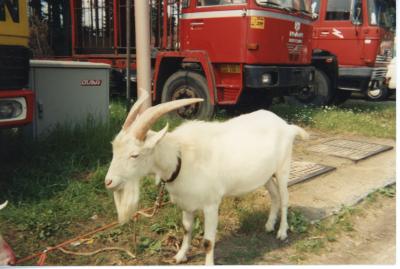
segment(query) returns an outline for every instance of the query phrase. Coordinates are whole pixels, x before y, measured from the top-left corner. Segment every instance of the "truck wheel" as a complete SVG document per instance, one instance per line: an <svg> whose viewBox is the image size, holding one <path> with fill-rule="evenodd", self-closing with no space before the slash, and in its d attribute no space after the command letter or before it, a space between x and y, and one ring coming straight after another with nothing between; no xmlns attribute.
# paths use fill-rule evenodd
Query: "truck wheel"
<svg viewBox="0 0 400 269"><path fill-rule="evenodd" d="M179 99L188 98L204 98L203 102L187 106L179 109L175 112L172 113L184 119L201 119L206 120L211 119L214 113L214 106L211 101L206 80L204 76L198 73L190 71L183 71L183 70L175 73L168 78L163 88L161 101L166 102Z"/></svg>
<svg viewBox="0 0 400 269"><path fill-rule="evenodd" d="M380 101L385 100L388 96L388 91L387 87L383 86L381 82L380 84L378 81L372 81L369 86L365 92L365 95L368 100L375 101Z"/></svg>
<svg viewBox="0 0 400 269"><path fill-rule="evenodd" d="M290 96L286 98L286 99L289 104L304 105L309 105L320 106L329 105L333 102L334 95L330 80L328 76L324 72L319 69L315 69L315 77L313 87L309 88L305 88L301 90L299 94L295 96Z"/></svg>

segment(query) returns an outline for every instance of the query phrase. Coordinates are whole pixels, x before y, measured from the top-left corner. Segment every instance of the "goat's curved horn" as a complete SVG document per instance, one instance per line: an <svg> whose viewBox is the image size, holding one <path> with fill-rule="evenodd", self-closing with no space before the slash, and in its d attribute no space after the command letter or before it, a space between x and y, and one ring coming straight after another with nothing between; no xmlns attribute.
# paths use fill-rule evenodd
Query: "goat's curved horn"
<svg viewBox="0 0 400 269"><path fill-rule="evenodd" d="M155 122L163 115L167 113L182 107L196 103L204 101L204 99L200 98L189 98L185 99L181 99L160 104L153 107L149 108L139 117L137 121L135 121L134 128L134 136L139 140L143 141L145 138L148 131Z"/></svg>
<svg viewBox="0 0 400 269"><path fill-rule="evenodd" d="M4 203L0 205L0 210L6 207L8 203L8 201L5 201Z"/></svg>
<svg viewBox="0 0 400 269"><path fill-rule="evenodd" d="M125 129L129 128L133 122L134 122L138 115L141 107L149 97L149 94L144 89L140 88L139 87L138 92L140 97L135 103L128 114L126 119L124 123L122 128Z"/></svg>

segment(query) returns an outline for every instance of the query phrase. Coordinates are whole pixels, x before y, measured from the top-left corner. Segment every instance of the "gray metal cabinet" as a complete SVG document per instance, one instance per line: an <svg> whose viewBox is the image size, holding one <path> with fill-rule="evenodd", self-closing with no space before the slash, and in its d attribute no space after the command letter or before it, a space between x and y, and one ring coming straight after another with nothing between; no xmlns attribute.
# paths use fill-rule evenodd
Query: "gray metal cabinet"
<svg viewBox="0 0 400 269"><path fill-rule="evenodd" d="M84 124L89 117L93 119L97 122L107 122L109 113L109 82L110 66L106 64L80 62L60 61L32 60L30 64L30 88L35 92L36 98L36 107L33 124L28 127L28 133L36 138L50 131L57 125L64 125L73 126L77 124Z"/></svg>

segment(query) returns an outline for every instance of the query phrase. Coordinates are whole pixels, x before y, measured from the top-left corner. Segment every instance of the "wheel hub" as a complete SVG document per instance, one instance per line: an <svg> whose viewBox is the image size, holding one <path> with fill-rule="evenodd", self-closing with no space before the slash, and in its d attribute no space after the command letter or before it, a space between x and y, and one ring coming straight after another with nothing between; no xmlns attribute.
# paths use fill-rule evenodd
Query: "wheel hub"
<svg viewBox="0 0 400 269"><path fill-rule="evenodd" d="M368 94L370 97L374 98L378 98L382 93L381 87L382 87L381 83L378 82L380 81L371 81L369 85Z"/></svg>
<svg viewBox="0 0 400 269"><path fill-rule="evenodd" d="M309 86L304 88L298 93L297 98L302 101L308 101L315 97L315 90L313 86Z"/></svg>
<svg viewBox="0 0 400 269"><path fill-rule="evenodd" d="M194 91L194 90L189 87L185 86L186 87L179 88L174 92L171 99L174 100L184 99L189 98L198 98L197 94ZM177 112L178 115L183 118L194 118L197 113L198 113L200 104L193 104L178 109Z"/></svg>

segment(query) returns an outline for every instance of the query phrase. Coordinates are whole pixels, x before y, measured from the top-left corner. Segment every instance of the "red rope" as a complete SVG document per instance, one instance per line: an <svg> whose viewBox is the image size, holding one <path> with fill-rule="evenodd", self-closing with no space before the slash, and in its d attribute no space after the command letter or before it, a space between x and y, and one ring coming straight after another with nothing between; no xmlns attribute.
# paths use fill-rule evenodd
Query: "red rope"
<svg viewBox="0 0 400 269"><path fill-rule="evenodd" d="M80 235L69 240L63 242L55 246L46 248L46 250L26 257L21 259L17 260L16 265L26 262L33 259L37 257L39 257L39 259L37 263L37 265L42 266L44 265L49 252L56 250L80 239L88 237L99 232L113 227L117 225L119 223L116 221L111 223L110 223L92 231L82 235ZM151 215L154 215L155 211L163 205L167 204L170 202L162 203L164 204L158 203L158 205L156 200L156 205L153 207L144 209L140 211L135 213L133 217L134 219L139 217L143 212L147 212L148 211L153 210L153 214Z"/></svg>

